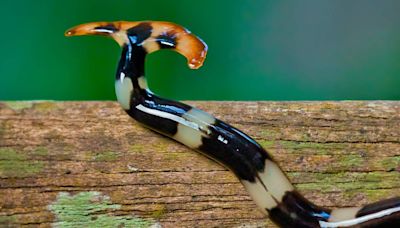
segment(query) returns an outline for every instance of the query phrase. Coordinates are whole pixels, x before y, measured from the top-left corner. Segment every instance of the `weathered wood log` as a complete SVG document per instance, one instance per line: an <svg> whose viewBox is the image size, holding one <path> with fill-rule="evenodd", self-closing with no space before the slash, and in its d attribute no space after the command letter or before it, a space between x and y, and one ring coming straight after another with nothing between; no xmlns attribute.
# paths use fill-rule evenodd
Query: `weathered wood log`
<svg viewBox="0 0 400 228"><path fill-rule="evenodd" d="M226 169L189 149L142 127L127 116L117 103L111 102L2 102L0 106L0 227L38 226L45 227L53 225L63 227L150 227L275 227L258 210L236 178ZM356 206L400 194L400 102L360 102L188 102L209 112L244 131L253 137L271 153L303 194L317 204L328 207Z"/></svg>

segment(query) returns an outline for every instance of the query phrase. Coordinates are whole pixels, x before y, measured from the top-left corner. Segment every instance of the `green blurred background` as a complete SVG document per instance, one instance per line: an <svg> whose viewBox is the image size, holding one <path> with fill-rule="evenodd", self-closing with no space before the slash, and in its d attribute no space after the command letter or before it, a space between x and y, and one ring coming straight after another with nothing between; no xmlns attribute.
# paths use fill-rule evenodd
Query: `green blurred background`
<svg viewBox="0 0 400 228"><path fill-rule="evenodd" d="M146 63L146 71L150 87L156 93L173 99L194 100L320 100L379 99L400 100L400 0L346 0L327 1L313 0L291 1L266 0L252 1L187 1L122 0L116 1L94 0L70 0L66 1L42 0L2 0L0 15L2 23L0 41L1 52L0 71L0 100L42 99L63 100L114 100L114 75L120 51L116 42L100 37L81 37L65 38L62 33L70 27L84 22L124 20L165 20L184 25L207 42L210 50L204 67L196 71L187 69L184 58L173 52L161 51L149 56Z"/></svg>

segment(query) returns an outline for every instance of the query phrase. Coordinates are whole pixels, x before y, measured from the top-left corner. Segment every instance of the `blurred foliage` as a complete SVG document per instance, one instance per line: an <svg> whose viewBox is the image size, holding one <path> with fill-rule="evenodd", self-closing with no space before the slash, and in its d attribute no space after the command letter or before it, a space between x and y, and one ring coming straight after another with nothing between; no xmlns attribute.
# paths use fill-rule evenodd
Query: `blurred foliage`
<svg viewBox="0 0 400 228"><path fill-rule="evenodd" d="M190 70L186 67L184 58L173 52L163 51L149 55L146 64L146 72L151 89L160 95L174 99L195 100L294 100L369 99L400 99L400 1L392 0L375 1L371 0L333 1L306 0L302 1L251 0L235 1L186 1L182 0L156 1L121 0L117 1L93 0L75 0L61 1L39 0L35 1L23 0L16 1L4 0L0 9L2 22L0 74L0 100L33 99L76 100L114 100L114 75L119 55L119 47L113 41L98 37L80 37L66 38L62 35L66 29L83 22L125 20L157 20L172 21L185 26L206 41L209 47L209 53L205 65L197 71Z"/></svg>

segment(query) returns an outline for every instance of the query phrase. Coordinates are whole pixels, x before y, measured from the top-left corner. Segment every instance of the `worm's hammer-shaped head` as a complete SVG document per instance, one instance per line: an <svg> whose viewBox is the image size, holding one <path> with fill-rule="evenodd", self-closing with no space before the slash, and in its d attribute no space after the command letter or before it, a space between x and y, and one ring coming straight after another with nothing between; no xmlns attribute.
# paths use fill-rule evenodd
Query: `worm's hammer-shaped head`
<svg viewBox="0 0 400 228"><path fill-rule="evenodd" d="M187 58L189 68L196 69L202 66L206 57L207 49L207 45L199 38L186 29L173 23L167 22L146 21L138 22L117 21L115 22L94 22L78 25L66 31L64 35L69 36L94 35L100 35L112 37L120 46L131 45L141 46L149 53L162 49L172 49L183 55Z"/></svg>

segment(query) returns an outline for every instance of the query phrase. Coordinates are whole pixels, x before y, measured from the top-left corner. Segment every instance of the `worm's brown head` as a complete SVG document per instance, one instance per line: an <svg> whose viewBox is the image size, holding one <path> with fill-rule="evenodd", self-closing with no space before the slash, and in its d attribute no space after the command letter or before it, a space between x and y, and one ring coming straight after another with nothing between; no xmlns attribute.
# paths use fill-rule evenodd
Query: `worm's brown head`
<svg viewBox="0 0 400 228"><path fill-rule="evenodd" d="M160 22L152 21L136 22L118 21L116 22L95 22L78 25L64 32L66 36L97 35L109 36L118 42L120 46L127 45L132 45L141 46L149 53L162 49L172 49L185 56L188 61L188 66L192 69L196 69L202 66L207 54L207 45L199 38L186 29L176 24L168 22Z"/></svg>

